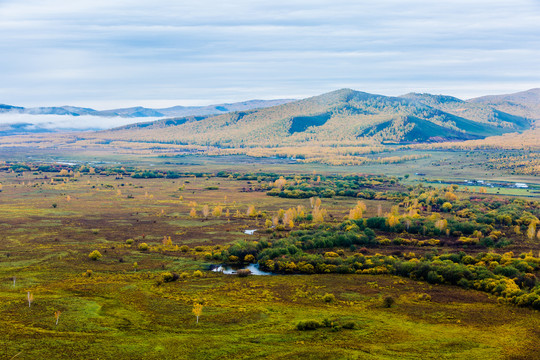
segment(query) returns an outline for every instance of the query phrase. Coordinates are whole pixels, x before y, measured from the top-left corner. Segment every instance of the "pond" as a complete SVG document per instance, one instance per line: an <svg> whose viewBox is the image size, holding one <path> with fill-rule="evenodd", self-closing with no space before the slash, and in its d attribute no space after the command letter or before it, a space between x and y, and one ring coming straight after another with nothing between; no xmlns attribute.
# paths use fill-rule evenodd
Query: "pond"
<svg viewBox="0 0 540 360"><path fill-rule="evenodd" d="M221 272L224 274L232 275L237 273L238 270L249 270L251 273L251 275L259 275L263 276L270 275L275 275L274 273L266 272L259 269L259 265L257 264L250 264L246 266L241 268L234 269L230 266L224 265L219 265L211 269L212 271L217 272Z"/></svg>

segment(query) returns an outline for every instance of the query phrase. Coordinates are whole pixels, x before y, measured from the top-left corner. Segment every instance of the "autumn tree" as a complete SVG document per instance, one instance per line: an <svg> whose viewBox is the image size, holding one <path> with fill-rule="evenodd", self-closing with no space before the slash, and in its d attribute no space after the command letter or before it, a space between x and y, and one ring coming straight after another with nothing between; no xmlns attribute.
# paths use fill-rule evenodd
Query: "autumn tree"
<svg viewBox="0 0 540 360"><path fill-rule="evenodd" d="M435 227L441 231L441 232L447 228L447 220L445 219L440 219L435 222Z"/></svg>
<svg viewBox="0 0 540 360"><path fill-rule="evenodd" d="M192 311L196 317L196 324L198 324L199 318L202 313L203 305L199 303L195 303L193 307Z"/></svg>
<svg viewBox="0 0 540 360"><path fill-rule="evenodd" d="M220 217L222 214L223 209L222 207L218 205L219 206L215 206L213 210L212 215L215 217Z"/></svg>
<svg viewBox="0 0 540 360"><path fill-rule="evenodd" d="M164 236L163 241L162 239L162 244L167 247L169 247L173 245L173 243L171 237Z"/></svg>
<svg viewBox="0 0 540 360"><path fill-rule="evenodd" d="M210 212L209 210L209 206L206 204L205 204L202 209L202 215L206 218L207 218Z"/></svg>
<svg viewBox="0 0 540 360"><path fill-rule="evenodd" d="M349 213L348 218L351 220L356 220L361 219L363 215L363 211L361 207L355 206L354 208L349 211Z"/></svg>
<svg viewBox="0 0 540 360"><path fill-rule="evenodd" d="M255 206L251 205L249 205L247 210L246 213L249 217L255 217L257 216L257 212L255 208Z"/></svg>
<svg viewBox="0 0 540 360"><path fill-rule="evenodd" d="M321 199L317 197L312 197L310 198L310 202L311 208L313 208L320 207L322 202L321 203Z"/></svg>
<svg viewBox="0 0 540 360"><path fill-rule="evenodd" d="M532 221L531 221L528 227L527 234L528 239L530 240L534 240L536 233L536 222Z"/></svg>
<svg viewBox="0 0 540 360"><path fill-rule="evenodd" d="M56 323L54 324L58 325L59 319L61 312L62 311L55 311L54 316L55 314Z"/></svg>
<svg viewBox="0 0 540 360"><path fill-rule="evenodd" d="M321 223L324 221L324 217L325 217L327 213L325 209L320 209L319 207L315 207L312 211L313 222L316 223Z"/></svg>
<svg viewBox="0 0 540 360"><path fill-rule="evenodd" d="M282 176L279 176L281 177L274 182L274 186L281 189L287 184L287 180Z"/></svg>

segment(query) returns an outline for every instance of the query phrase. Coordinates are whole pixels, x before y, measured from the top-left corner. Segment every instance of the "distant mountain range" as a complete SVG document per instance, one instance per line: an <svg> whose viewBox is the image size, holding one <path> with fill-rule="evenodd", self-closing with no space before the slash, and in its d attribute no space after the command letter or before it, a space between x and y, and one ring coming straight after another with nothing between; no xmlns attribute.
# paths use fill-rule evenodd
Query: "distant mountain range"
<svg viewBox="0 0 540 360"><path fill-rule="evenodd" d="M295 101L291 99L278 99L276 100L253 100L241 102L202 106L176 106L167 108L151 109L153 108L136 107L106 110L96 110L89 108L76 107L72 106L48 107L41 107L27 108L9 105L0 104L0 113L43 115L65 115L76 116L87 115L105 117L125 117L132 118L155 117L178 117L191 116L214 115L236 111L248 110L273 106Z"/></svg>
<svg viewBox="0 0 540 360"><path fill-rule="evenodd" d="M502 111L496 106L477 101L465 101L449 96L411 93L398 97L391 97L344 89L263 109L239 111L213 116L188 117L168 119L130 125L97 133L93 137L109 140L121 140L184 144L212 145L224 147L308 145L312 143L346 143L351 144L364 142L391 143L414 143L470 140L512 132L520 132L530 128L532 117L526 117L519 113ZM528 108L534 114L532 104L523 105Z"/></svg>
<svg viewBox="0 0 540 360"><path fill-rule="evenodd" d="M335 144L388 143L398 144L472 140L514 132L522 132L534 126L536 120L540 125L540 88L514 94L482 97L465 101L451 96L413 93L395 97L373 94L347 89L336 91L300 100L255 100L237 103L195 107L174 107L162 109L151 109L139 107L101 111L67 106L29 109L0 104L0 113L17 114L44 114L136 118L140 120L145 117L165 117L156 121L138 122L108 130L84 133L81 138L98 139L106 141L121 140L179 144L210 145L225 147L264 147L309 145L314 143ZM48 131L28 122L0 125L0 135Z"/></svg>

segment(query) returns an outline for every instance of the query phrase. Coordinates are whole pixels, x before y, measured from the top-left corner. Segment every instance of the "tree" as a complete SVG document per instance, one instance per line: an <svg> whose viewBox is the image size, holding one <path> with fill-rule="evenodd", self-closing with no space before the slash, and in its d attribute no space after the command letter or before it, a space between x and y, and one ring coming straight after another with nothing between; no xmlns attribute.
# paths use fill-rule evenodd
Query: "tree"
<svg viewBox="0 0 540 360"><path fill-rule="evenodd" d="M195 218L197 215L196 209L193 207L192 209L191 207L190 213L190 217Z"/></svg>
<svg viewBox="0 0 540 360"><path fill-rule="evenodd" d="M167 247L169 247L173 245L171 237L164 236L164 239L162 240L162 244Z"/></svg>
<svg viewBox="0 0 540 360"><path fill-rule="evenodd" d="M212 213L214 217L220 217L222 214L223 208L220 206L216 206L215 208L214 206L213 212L214 213Z"/></svg>
<svg viewBox="0 0 540 360"><path fill-rule="evenodd" d="M257 215L257 213L255 207L256 206L250 205L247 210L246 213L249 217L256 217Z"/></svg>
<svg viewBox="0 0 540 360"><path fill-rule="evenodd" d="M435 222L435 227L441 231L441 232L447 228L447 220L445 219L440 219Z"/></svg>
<svg viewBox="0 0 540 360"><path fill-rule="evenodd" d="M316 223L322 223L324 220L325 215L327 214L326 210L322 209L318 208L320 207L315 207L312 212L313 222Z"/></svg>
<svg viewBox="0 0 540 360"><path fill-rule="evenodd" d="M528 239L533 240L534 240L536 233L536 223L532 221L530 223L527 231L527 235Z"/></svg>
<svg viewBox="0 0 540 360"><path fill-rule="evenodd" d="M27 300L30 308L32 301L33 303L34 297L34 296L29 290L27 293Z"/></svg>
<svg viewBox="0 0 540 360"><path fill-rule="evenodd" d="M357 206L349 211L349 216L347 217L351 220L357 220L362 218L363 214L363 209L357 205Z"/></svg>
<svg viewBox="0 0 540 360"><path fill-rule="evenodd" d="M286 185L287 181L286 180L283 176L279 176L281 177L274 182L274 186L281 189L282 188Z"/></svg>
<svg viewBox="0 0 540 360"><path fill-rule="evenodd" d="M206 204L205 204L202 209L202 213L205 218L207 218L209 214L209 206Z"/></svg>
<svg viewBox="0 0 540 360"><path fill-rule="evenodd" d="M58 325L59 319L61 312L62 311L55 311L55 313L56 325Z"/></svg>
<svg viewBox="0 0 540 360"><path fill-rule="evenodd" d="M199 303L195 303L197 304L194 304L192 312L193 312L196 317L196 324L198 324L199 318L199 317L202 313L203 305Z"/></svg>
<svg viewBox="0 0 540 360"><path fill-rule="evenodd" d="M452 209L452 204L448 202L444 202L446 203L443 203L442 207L443 211L448 212Z"/></svg>

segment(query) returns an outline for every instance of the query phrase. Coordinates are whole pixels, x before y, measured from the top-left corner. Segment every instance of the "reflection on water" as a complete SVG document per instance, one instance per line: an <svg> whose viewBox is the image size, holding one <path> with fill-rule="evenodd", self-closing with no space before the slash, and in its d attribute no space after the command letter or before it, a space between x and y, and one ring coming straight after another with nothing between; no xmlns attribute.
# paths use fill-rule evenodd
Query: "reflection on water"
<svg viewBox="0 0 540 360"><path fill-rule="evenodd" d="M259 269L259 265L257 264L250 264L242 268L236 269L231 268L233 267L220 265L212 269L212 271L217 272L221 272L224 274L236 274L238 270L245 269L251 271L251 275L275 275L272 273L263 271Z"/></svg>

